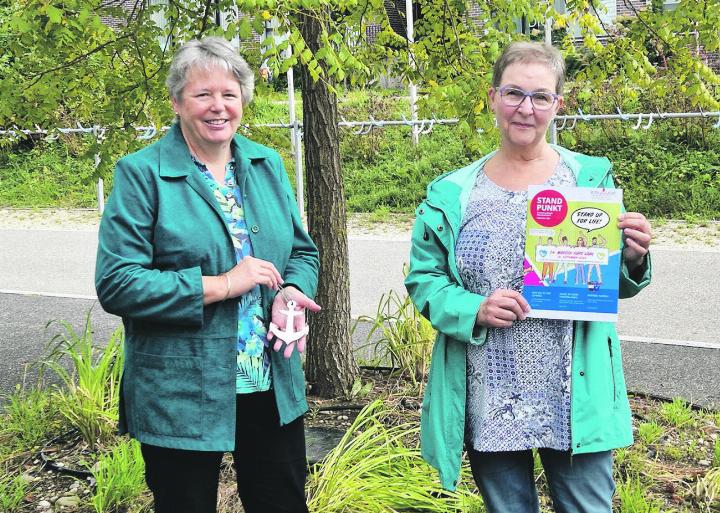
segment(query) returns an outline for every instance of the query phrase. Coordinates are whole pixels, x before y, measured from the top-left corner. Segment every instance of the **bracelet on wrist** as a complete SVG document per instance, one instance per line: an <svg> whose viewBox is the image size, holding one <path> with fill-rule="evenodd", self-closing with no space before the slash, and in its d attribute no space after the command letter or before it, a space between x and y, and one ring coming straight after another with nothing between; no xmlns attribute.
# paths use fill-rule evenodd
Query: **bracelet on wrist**
<svg viewBox="0 0 720 513"><path fill-rule="evenodd" d="M222 300L223 301L227 300L230 296L231 290L231 280L228 273L223 273L222 276L224 276L226 280L226 291L225 295Z"/></svg>

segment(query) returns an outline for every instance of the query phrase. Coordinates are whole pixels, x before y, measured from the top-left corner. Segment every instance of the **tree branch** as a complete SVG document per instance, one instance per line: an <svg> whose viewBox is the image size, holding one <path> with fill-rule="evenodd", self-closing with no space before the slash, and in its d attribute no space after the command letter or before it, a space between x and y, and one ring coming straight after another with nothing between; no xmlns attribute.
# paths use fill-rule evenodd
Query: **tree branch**
<svg viewBox="0 0 720 513"><path fill-rule="evenodd" d="M203 14L201 26L199 32L195 37L199 39L204 33L207 28L207 24L210 12L211 5L213 5L213 0L205 0L205 9Z"/></svg>
<svg viewBox="0 0 720 513"><path fill-rule="evenodd" d="M616 39L608 30L598 12L596 7L595 6L593 1L590 1L590 5L593 11L599 22L605 33L613 42L617 40Z"/></svg>
<svg viewBox="0 0 720 513"><path fill-rule="evenodd" d="M142 52L137 43L137 38L133 41L134 43L134 47L138 58L140 62L142 72L145 96L144 100L135 113L132 117L132 121L128 122L131 124L135 122L140 116L148 102L150 93L149 92L150 87L149 82L149 78L146 71L146 65L143 56Z"/></svg>
<svg viewBox="0 0 720 513"><path fill-rule="evenodd" d="M661 37L640 15L640 13L635 7L632 2L627 0L623 0L623 3L631 10L632 10L638 20L657 38L665 44L668 48L672 48L671 47L670 43Z"/></svg>
<svg viewBox="0 0 720 513"><path fill-rule="evenodd" d="M460 43L460 39L457 31L457 27L455 23L454 16L450 16L451 23L455 37L456 43L458 48L458 52L460 64L462 66L464 60L464 56L462 47ZM447 7L447 0L444 1Z"/></svg>
<svg viewBox="0 0 720 513"><path fill-rule="evenodd" d="M117 38L106 42L83 54L82 54L67 62L49 69L42 71L33 76L33 79L25 89L29 89L40 81L46 75L71 67L94 54L99 52L112 45L122 40L130 38L131 34L125 34Z"/></svg>

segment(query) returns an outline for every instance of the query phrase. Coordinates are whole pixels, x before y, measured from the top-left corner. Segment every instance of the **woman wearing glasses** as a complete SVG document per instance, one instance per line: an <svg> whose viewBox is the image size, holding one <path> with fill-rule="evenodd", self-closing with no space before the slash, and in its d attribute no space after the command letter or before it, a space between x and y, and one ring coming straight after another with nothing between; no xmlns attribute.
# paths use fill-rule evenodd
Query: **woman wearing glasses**
<svg viewBox="0 0 720 513"><path fill-rule="evenodd" d="M546 142L547 129L563 103L564 61L557 50L545 44L520 42L509 45L496 63L488 100L501 133L501 148L469 166L442 176L429 184L426 201L418 207L406 286L413 300L438 331L422 413L422 453L439 470L442 483L448 490L457 487L464 442L475 479L489 513L539 512L539 505L533 477L533 448L540 453L556 512L610 513L614 488L611 450L632 443L631 418L621 366L620 348L614 324L528 318L529 307L522 294L527 189L530 184L557 186L613 187L608 159L581 155ZM623 298L635 295L650 282L650 224L641 214L627 212L618 223L625 239L620 290Z"/></svg>

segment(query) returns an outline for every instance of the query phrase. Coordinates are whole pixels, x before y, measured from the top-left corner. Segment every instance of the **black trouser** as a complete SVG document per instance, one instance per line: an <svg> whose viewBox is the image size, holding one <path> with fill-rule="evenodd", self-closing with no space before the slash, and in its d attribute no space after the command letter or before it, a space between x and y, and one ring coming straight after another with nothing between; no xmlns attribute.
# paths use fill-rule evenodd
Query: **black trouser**
<svg viewBox="0 0 720 513"><path fill-rule="evenodd" d="M306 459L303 416L281 428L273 391L237 395L237 416L236 443L233 458L237 476L238 493L246 513L308 513L305 499ZM218 484L222 452L180 450L142 444L146 481L154 497L156 513L214 513L216 509Z"/></svg>

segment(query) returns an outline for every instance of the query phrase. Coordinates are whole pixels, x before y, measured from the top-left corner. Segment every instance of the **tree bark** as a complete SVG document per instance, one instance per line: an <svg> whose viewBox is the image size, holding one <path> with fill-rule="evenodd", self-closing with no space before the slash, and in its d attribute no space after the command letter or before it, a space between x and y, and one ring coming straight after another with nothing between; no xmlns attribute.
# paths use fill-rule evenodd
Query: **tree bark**
<svg viewBox="0 0 720 513"><path fill-rule="evenodd" d="M313 385L313 393L322 397L335 397L347 394L358 374L358 369L353 357L350 324L349 272L346 204L340 162L337 99L322 79L314 82L306 67L301 67L306 180L307 186L307 209L309 232L320 252L320 272L316 301L323 307L322 311L310 317L310 339L308 345L306 367L308 381ZM320 47L321 24L315 13L302 14L301 33L308 47L315 53Z"/></svg>

